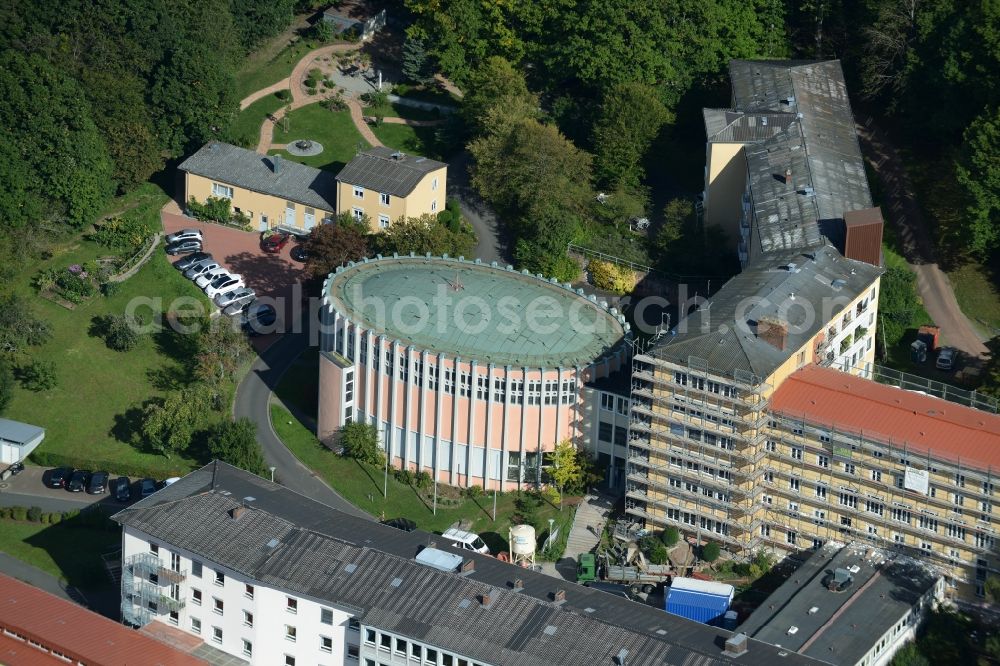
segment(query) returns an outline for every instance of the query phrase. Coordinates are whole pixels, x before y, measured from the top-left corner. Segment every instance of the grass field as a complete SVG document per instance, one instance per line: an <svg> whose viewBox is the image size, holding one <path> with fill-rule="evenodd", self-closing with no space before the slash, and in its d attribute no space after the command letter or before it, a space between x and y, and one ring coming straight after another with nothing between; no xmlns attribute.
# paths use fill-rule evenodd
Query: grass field
<svg viewBox="0 0 1000 666"><path fill-rule="evenodd" d="M982 333L990 338L1000 334L1000 292L995 281L989 277L988 267L975 263L968 263L947 273L961 310Z"/></svg>
<svg viewBox="0 0 1000 666"><path fill-rule="evenodd" d="M435 127L417 127L401 124L384 123L372 128L374 135L387 146L408 153L438 159L440 155L437 146Z"/></svg>
<svg viewBox="0 0 1000 666"><path fill-rule="evenodd" d="M273 141L277 144L285 144L303 139L319 141L325 149L319 155L308 157L293 156L283 150L272 150L269 154L278 154L290 160L336 173L356 155L359 145L365 149L369 146L354 126L347 111L333 112L322 107L317 103L294 110L290 115L288 131L283 130L281 123L276 126Z"/></svg>
<svg viewBox="0 0 1000 666"><path fill-rule="evenodd" d="M79 517L65 523L49 524L3 520L0 524L0 550L26 563L36 567L71 585L84 588L109 582L100 555L118 549L122 543L119 530L110 531L79 525Z"/></svg>
<svg viewBox="0 0 1000 666"><path fill-rule="evenodd" d="M285 37L277 37L285 45L279 48L277 44L269 45L249 55L241 68L236 75L236 87L237 97L241 99L258 90L271 85L290 75L295 65L308 52L318 47L313 41L296 38L290 41ZM275 48L281 49L275 54Z"/></svg>
<svg viewBox="0 0 1000 666"><path fill-rule="evenodd" d="M226 132L226 140L230 143L249 149L255 149L257 145L261 126L267 117L280 109L287 103L273 94L265 97L252 104L240 113Z"/></svg>
<svg viewBox="0 0 1000 666"><path fill-rule="evenodd" d="M28 298L38 315L50 323L53 338L41 347L29 350L30 356L54 363L59 381L54 389L35 393L18 386L4 416L45 427L47 437L37 452L86 458L105 469L140 468L163 478L191 470L195 462L178 456L168 460L160 455L141 452L128 442L137 427L137 408L144 402L185 380L184 364L190 352L182 336L164 333L145 337L136 348L126 353L113 351L89 332L95 318L112 313L122 313L133 298L151 299L148 306L135 311L149 319L169 308L174 299L185 296L207 305L205 297L170 265L166 256L158 250L137 275L121 284L120 290L110 298L97 295L71 310L37 296L29 283L39 269L85 262L108 252L84 238L78 237L53 250L53 257L27 267L14 281L14 289ZM151 184L115 204L124 207L136 200L142 203L133 213L149 219L149 224L159 224L158 211L167 198Z"/></svg>

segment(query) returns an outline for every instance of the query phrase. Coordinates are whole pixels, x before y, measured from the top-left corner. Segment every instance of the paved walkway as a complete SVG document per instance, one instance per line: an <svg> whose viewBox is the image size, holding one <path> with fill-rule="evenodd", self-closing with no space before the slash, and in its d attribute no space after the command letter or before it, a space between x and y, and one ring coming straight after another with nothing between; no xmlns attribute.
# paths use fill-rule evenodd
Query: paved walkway
<svg viewBox="0 0 1000 666"><path fill-rule="evenodd" d="M941 335L944 342L961 350L972 358L984 357L987 350L980 335L960 308L946 274L939 267L935 260L927 223L917 202L914 187L903 167L903 159L885 135L875 124L870 116L857 126L862 146L881 182L885 197L883 204L884 211L897 230L905 258L917 276L917 287L925 308L937 326L941 327Z"/></svg>
<svg viewBox="0 0 1000 666"><path fill-rule="evenodd" d="M612 503L602 496L588 494L578 506L577 510L567 543L564 558L578 559L579 555L594 551L600 541L600 535L612 507Z"/></svg>
<svg viewBox="0 0 1000 666"><path fill-rule="evenodd" d="M44 571L0 551L0 571L7 575L57 596L80 604L83 598L72 588L68 590L56 577Z"/></svg>
<svg viewBox="0 0 1000 666"><path fill-rule="evenodd" d="M280 91L289 89L290 85L290 79L286 77L268 87L263 88L245 97L240 103L240 111L244 110L255 102L269 95Z"/></svg>

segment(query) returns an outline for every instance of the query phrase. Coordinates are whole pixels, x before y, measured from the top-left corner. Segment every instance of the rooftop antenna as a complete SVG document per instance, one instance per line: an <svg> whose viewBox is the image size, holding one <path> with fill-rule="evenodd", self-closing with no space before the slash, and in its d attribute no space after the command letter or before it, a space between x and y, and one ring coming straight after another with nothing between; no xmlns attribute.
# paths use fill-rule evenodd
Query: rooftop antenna
<svg viewBox="0 0 1000 666"><path fill-rule="evenodd" d="M448 281L448 285L451 287L452 291L458 292L464 290L464 286L459 277L458 273L456 272L454 279Z"/></svg>

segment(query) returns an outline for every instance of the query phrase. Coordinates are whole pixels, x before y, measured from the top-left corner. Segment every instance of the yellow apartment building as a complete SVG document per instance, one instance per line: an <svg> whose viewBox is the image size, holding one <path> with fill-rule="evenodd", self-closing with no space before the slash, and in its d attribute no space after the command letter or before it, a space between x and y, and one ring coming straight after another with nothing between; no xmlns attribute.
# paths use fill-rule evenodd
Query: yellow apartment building
<svg viewBox="0 0 1000 666"><path fill-rule="evenodd" d="M345 166L337 176L337 214L349 213L358 219L369 218L373 231L388 228L392 222L404 218L437 213L444 210L446 201L447 164L424 157L408 155L387 147L375 147L360 153Z"/></svg>
<svg viewBox="0 0 1000 666"><path fill-rule="evenodd" d="M196 200L201 203L210 197L221 197L230 199L233 211L249 216L254 229L261 231L277 228L303 233L317 225L331 220L336 210L336 180L333 174L275 156L268 156L218 141L211 141L177 167L184 173L184 201Z"/></svg>

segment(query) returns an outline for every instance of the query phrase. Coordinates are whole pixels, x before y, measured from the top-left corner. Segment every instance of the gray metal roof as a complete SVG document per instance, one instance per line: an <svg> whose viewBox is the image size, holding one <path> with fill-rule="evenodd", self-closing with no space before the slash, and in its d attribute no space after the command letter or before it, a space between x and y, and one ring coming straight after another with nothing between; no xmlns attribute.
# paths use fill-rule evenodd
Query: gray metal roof
<svg viewBox="0 0 1000 666"><path fill-rule="evenodd" d="M3 418L0 418L0 440L13 443L20 445L26 444L45 434L45 430L40 427L24 423Z"/></svg>
<svg viewBox="0 0 1000 666"><path fill-rule="evenodd" d="M730 142L743 143L768 140L786 129L797 119L794 113L750 113L721 109L702 109L709 142Z"/></svg>
<svg viewBox="0 0 1000 666"><path fill-rule="evenodd" d="M613 659L622 649L628 650L627 664L702 666L729 663L757 665L818 663L793 653L779 658L780 649L752 640L748 653L732 661L722 655L722 646L731 633L669 614L657 609L437 542L436 547L472 560L476 570L466 575L439 571L414 562L416 552L438 538L420 530L405 532L341 512L221 462L215 462L113 516L121 525L141 531L165 544L174 545L261 582L353 610L363 623L412 637L485 663L519 666L614 664ZM556 604L551 595L558 589L565 590L566 601ZM236 520L228 512L242 504L249 508ZM515 578L524 581L521 593L512 590ZM488 608L481 603L483 593L493 599Z"/></svg>
<svg viewBox="0 0 1000 666"><path fill-rule="evenodd" d="M178 169L224 183L332 212L336 210L336 177L331 173L275 156L267 156L232 145L212 140L179 165Z"/></svg>
<svg viewBox="0 0 1000 666"><path fill-rule="evenodd" d="M419 156L408 155L387 147L375 147L360 153L345 166L336 177L338 181L362 187L366 189L401 197L409 195L417 185L427 174L447 166L445 163Z"/></svg>
<svg viewBox="0 0 1000 666"><path fill-rule="evenodd" d="M731 279L703 306L680 321L673 331L655 341L648 353L684 365L693 359L701 359L716 372L729 375L737 371L750 372L761 380L767 377L812 337L847 304L870 288L883 269L866 263L844 258L830 244L812 250L768 256L770 264L759 263L752 265ZM787 322L789 328L786 347L780 350L755 335L755 324L763 317L776 318Z"/></svg>
<svg viewBox="0 0 1000 666"><path fill-rule="evenodd" d="M836 664L852 665L859 662L885 633L906 616L923 595L934 588L940 576L911 558L884 552L866 544L834 545L823 546L803 564L737 629L757 639ZM847 570L856 566L852 583L844 592L832 592L822 585L824 577L840 569ZM792 635L788 633L791 626L798 627Z"/></svg>

